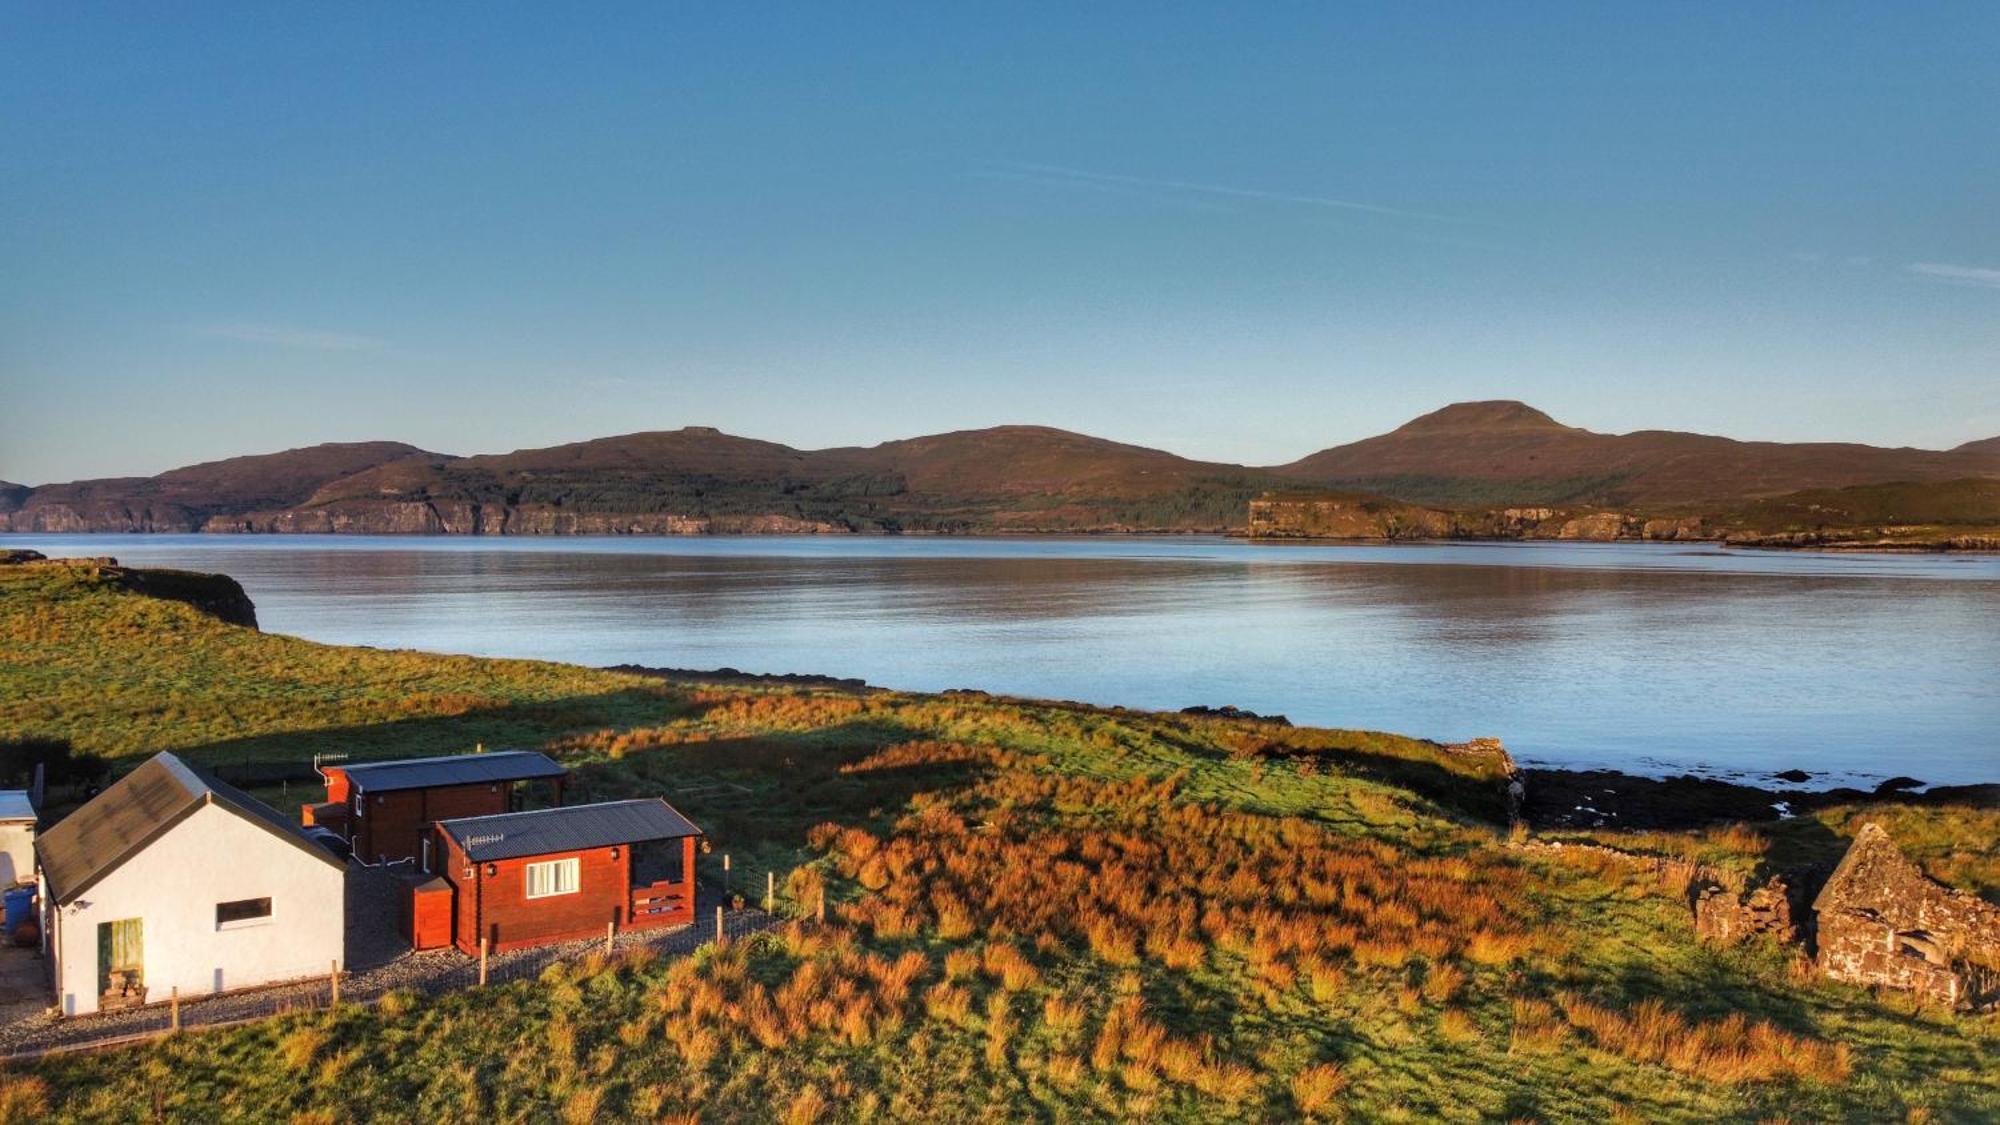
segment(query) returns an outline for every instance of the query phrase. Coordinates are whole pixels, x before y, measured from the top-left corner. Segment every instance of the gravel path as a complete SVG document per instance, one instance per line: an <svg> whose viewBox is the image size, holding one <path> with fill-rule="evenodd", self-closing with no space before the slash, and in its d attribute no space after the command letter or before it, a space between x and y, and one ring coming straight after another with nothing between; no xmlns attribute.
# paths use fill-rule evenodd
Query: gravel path
<svg viewBox="0 0 2000 1125"><path fill-rule="evenodd" d="M477 986L478 961L453 949L414 952L396 931L407 883L398 869L349 868L347 899L347 946L351 969L341 977L342 1002L370 1002L395 989L410 989L432 997ZM40 1012L0 1024L0 1058L34 1057L47 1052L109 1046L165 1033L172 1023L168 1004L154 1005L62 1020ZM287 1012L325 1007L330 1002L330 980L321 977L181 1003L182 1028L223 1025L273 1017ZM698 893L697 917L706 922L677 928L626 931L614 937L613 952L646 946L669 958L691 953L714 937L713 910L721 902L719 894ZM488 960L489 985L535 977L556 961L582 958L605 949L604 939L596 938L494 954ZM780 919L752 907L725 915L724 932L733 939L777 925Z"/></svg>

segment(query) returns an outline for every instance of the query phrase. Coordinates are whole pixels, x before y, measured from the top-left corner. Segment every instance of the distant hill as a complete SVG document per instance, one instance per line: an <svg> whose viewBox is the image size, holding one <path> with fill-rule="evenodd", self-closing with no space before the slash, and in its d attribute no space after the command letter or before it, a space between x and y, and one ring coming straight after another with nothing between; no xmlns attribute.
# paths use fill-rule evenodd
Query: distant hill
<svg viewBox="0 0 2000 1125"><path fill-rule="evenodd" d="M1707 435L1666 431L1603 434L1564 425L1519 401L1458 403L1412 421L1386 434L1322 451L1275 470L1296 481L1381 494L1413 502L1448 505L1577 503L1658 508L1704 506L1720 500L1893 481L1938 481L2000 474L2000 450L1977 443L1951 451L1882 448L1857 444L1749 442Z"/></svg>
<svg viewBox="0 0 2000 1125"><path fill-rule="evenodd" d="M1952 451L1759 442L1659 431L1610 436L1568 426L1521 402L1493 401L1450 405L1377 437L1332 448L1274 469L1202 461L1049 427L1015 425L953 432L862 447L804 450L700 427L644 432L508 453L454 457L392 442L329 445L197 465L152 477L97 480L38 487L0 486L0 530L578 534L691 534L779 532L1227 531L1245 527L1251 500L1267 493L1355 493L1401 535L1421 528L1490 527L1449 513L1530 505L1625 509L1628 515L1688 516L1792 492L1900 482L1919 490L1932 482L2000 477L2000 449L1979 441Z"/></svg>
<svg viewBox="0 0 2000 1125"><path fill-rule="evenodd" d="M27 491L7 517L6 530L47 532L141 531L197 531L212 515L301 504L326 482L401 459L436 457L415 447L397 442L327 443L278 453L231 458L180 468L149 478L112 478L42 486Z"/></svg>
<svg viewBox="0 0 2000 1125"><path fill-rule="evenodd" d="M422 504L450 529L528 533L605 532L828 531L834 532L1135 529L1224 530L1241 523L1248 498L1278 481L1268 473L1181 458L1167 453L1043 427L1002 426L858 447L805 451L699 427L627 435L560 446L455 459L411 458L328 483L313 494L306 509L384 527L423 517L409 507ZM286 515L250 513L246 530L263 530Z"/></svg>
<svg viewBox="0 0 2000 1125"><path fill-rule="evenodd" d="M1963 453L1980 453L2000 455L2000 436L1966 442L1954 448L1952 452Z"/></svg>

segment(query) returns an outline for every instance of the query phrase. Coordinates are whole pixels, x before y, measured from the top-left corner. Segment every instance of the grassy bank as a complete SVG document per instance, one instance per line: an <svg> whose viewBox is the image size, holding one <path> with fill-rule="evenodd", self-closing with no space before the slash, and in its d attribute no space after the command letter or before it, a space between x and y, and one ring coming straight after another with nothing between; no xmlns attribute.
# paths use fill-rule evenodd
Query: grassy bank
<svg viewBox="0 0 2000 1125"><path fill-rule="evenodd" d="M57 736L124 760L169 747L212 762L304 760L317 751L404 755L508 743L543 746L572 766L589 797L664 792L732 856L739 886L775 873L796 907L830 899L830 925L798 927L674 964L595 964L481 994L282 1020L109 1055L58 1059L6 1075L0 1106L78 1119L766 1119L1055 1119L1658 1120L1989 1119L2000 1112L2000 1026L1814 980L1795 951L1767 944L1715 949L1695 940L1676 880L1596 855L1518 849L1497 825L1501 761L1396 736L1000 699L676 682L553 665L327 647L223 625L186 606L102 587L78 572L0 567L0 736ZM1834 847L1863 815L1853 810L1783 827L1625 839L1636 850L1699 851L1752 872L1776 847ZM1976 888L1991 875L1973 842L1931 828L1925 854Z"/></svg>

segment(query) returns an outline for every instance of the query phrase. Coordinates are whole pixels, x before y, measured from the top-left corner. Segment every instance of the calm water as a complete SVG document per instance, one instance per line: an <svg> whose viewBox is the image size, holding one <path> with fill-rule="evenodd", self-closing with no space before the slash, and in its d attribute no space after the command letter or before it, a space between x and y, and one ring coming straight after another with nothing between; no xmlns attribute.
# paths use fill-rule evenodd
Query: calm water
<svg viewBox="0 0 2000 1125"><path fill-rule="evenodd" d="M249 590L265 629L331 642L571 661L834 674L910 690L961 687L1152 708L1231 704L1312 724L1387 729L1446 740L1493 734L1530 762L1748 774L1797 767L1828 775L1815 785L1908 773L1934 783L2000 780L2000 557L1727 552L1706 545L1514 544L1372 547L1250 544L1217 539L420 539L341 537L0 536L2 545L231 573Z"/></svg>

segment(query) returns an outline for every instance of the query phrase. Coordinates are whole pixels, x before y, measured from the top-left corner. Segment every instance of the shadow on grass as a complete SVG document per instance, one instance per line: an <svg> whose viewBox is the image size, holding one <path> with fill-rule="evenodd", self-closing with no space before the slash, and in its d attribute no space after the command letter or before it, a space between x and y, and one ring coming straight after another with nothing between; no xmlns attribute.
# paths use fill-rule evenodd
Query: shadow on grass
<svg viewBox="0 0 2000 1125"><path fill-rule="evenodd" d="M579 764L576 778L592 800L662 794L704 826L714 840L801 850L812 827L831 821L885 835L916 793L957 788L970 783L982 767L967 762L935 763L846 773L850 766L891 745L924 737L921 731L892 722L866 720L811 730L681 743L630 752L618 758Z"/></svg>
<svg viewBox="0 0 2000 1125"><path fill-rule="evenodd" d="M691 713L680 694L664 689L633 689L548 701L473 709L459 714L424 716L374 723L288 731L213 742L177 751L232 783L249 787L271 786L283 781L319 781L311 766L315 755L345 754L353 761L465 753L483 745L487 750L538 745L564 734L662 724ZM133 757L119 766L136 767L142 759Z"/></svg>
<svg viewBox="0 0 2000 1125"><path fill-rule="evenodd" d="M1507 824L1505 782L1468 775L1431 761L1363 748L1307 749L1278 747L1265 751L1266 758L1301 763L1398 788L1424 798L1454 818L1497 826Z"/></svg>

